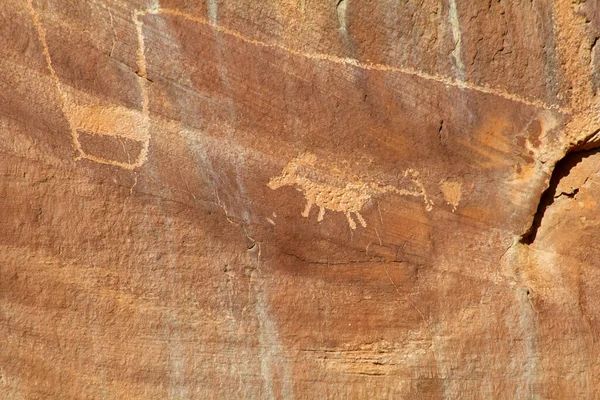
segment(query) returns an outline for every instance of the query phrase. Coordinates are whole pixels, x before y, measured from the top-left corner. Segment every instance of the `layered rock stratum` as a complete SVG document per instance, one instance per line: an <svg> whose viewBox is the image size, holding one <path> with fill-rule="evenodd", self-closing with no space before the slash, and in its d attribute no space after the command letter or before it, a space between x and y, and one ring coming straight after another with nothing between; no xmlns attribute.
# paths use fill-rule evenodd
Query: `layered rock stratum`
<svg viewBox="0 0 600 400"><path fill-rule="evenodd" d="M276 1L166 0L2 0L0 10L0 398L7 399L409 398L454 399L596 398L600 390L600 293L599 140L600 4L595 0L410 0L280 0Z"/></svg>

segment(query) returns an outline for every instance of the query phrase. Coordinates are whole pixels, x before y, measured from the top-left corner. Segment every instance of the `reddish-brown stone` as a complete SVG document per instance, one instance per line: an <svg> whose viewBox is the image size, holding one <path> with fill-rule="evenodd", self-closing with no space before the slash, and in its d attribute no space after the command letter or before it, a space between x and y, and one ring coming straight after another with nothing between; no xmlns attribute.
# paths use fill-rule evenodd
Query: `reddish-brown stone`
<svg viewBox="0 0 600 400"><path fill-rule="evenodd" d="M0 397L9 399L88 398L594 398L598 390L598 326L597 183L600 164L595 148L599 128L597 40L599 30L597 1L353 1L127 1L5 0L0 9L0 290Z"/></svg>

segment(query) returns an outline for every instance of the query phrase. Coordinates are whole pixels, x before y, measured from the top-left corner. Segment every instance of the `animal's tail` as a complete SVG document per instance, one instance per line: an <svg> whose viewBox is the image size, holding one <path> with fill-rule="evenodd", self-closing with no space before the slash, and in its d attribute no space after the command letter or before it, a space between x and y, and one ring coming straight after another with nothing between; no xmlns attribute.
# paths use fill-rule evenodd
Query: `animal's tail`
<svg viewBox="0 0 600 400"><path fill-rule="evenodd" d="M397 187L390 185L379 185L371 183L369 185L371 190L376 193L395 193L404 196L422 197L427 211L431 211L434 203L428 196L425 188L419 178L419 174L416 170L408 169L403 173L403 178L410 180L413 188L409 189L405 188L399 189Z"/></svg>

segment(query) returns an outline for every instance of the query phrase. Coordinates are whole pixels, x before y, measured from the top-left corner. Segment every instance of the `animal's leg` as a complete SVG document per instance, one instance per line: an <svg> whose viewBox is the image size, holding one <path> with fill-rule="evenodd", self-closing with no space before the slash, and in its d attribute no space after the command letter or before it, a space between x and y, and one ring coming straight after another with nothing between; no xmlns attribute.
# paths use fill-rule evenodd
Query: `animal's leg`
<svg viewBox="0 0 600 400"><path fill-rule="evenodd" d="M356 211L354 212L358 220L363 227L364 228L366 228L367 225L366 222L359 212Z"/></svg>
<svg viewBox="0 0 600 400"><path fill-rule="evenodd" d="M301 215L306 218L309 217L309 214L312 207L313 203L309 201L307 201L305 208L302 213Z"/></svg>
<svg viewBox="0 0 600 400"><path fill-rule="evenodd" d="M345 214L349 224L350 228L354 230L356 229L356 225L351 216L349 211L345 211Z"/></svg>
<svg viewBox="0 0 600 400"><path fill-rule="evenodd" d="M321 222L323 220L325 212L325 208L322 206L320 206L318 217L318 222Z"/></svg>

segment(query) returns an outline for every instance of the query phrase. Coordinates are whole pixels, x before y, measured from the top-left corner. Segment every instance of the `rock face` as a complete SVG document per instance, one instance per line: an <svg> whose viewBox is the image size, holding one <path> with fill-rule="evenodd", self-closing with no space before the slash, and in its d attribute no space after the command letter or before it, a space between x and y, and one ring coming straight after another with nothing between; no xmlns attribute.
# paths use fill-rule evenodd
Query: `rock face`
<svg viewBox="0 0 600 400"><path fill-rule="evenodd" d="M255 1L127 0L4 0L0 9L0 397L4 399L367 398L594 398L599 393L600 273L599 219L600 157L597 152L600 109L596 93L600 83L600 6L596 0L485 1L307 0Z"/></svg>

